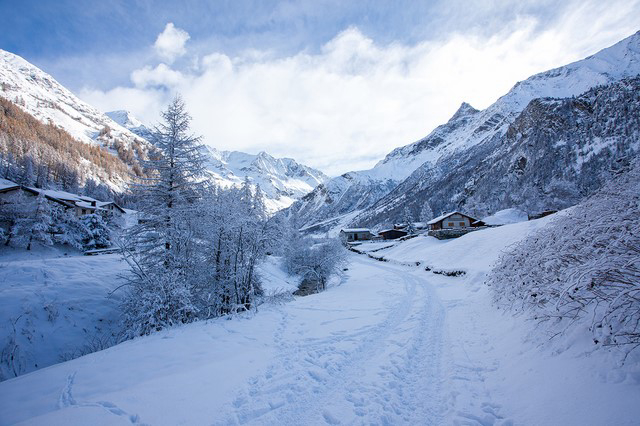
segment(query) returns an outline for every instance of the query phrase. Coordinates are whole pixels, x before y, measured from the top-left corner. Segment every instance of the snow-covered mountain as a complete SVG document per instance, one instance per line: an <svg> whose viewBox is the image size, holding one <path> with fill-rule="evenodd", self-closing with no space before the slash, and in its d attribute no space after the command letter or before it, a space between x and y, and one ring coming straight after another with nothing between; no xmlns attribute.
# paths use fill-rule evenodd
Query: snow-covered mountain
<svg viewBox="0 0 640 426"><path fill-rule="evenodd" d="M265 203L270 214L288 207L295 201L311 191L316 187L329 179L326 175L319 171L301 164L290 158L275 158L266 152L262 151L255 155L236 151L221 151L206 145L206 155L208 159L206 166L212 179L220 186L224 188L241 185L247 178L252 185L259 185L264 195ZM119 110L105 113L115 121L132 132L151 141L151 129L127 110Z"/></svg>
<svg viewBox="0 0 640 426"><path fill-rule="evenodd" d="M17 55L0 49L0 96L13 102L26 112L45 124L52 123L63 129L76 139L88 144L102 146L110 150L113 155L117 155L125 150L140 151L146 149L146 141L95 108L84 102L46 73ZM115 176L106 183L114 188L123 188L129 176Z"/></svg>
<svg viewBox="0 0 640 426"><path fill-rule="evenodd" d="M640 77L634 77L591 89L578 97L534 99L507 129L506 133L497 135L490 140L454 155L445 156L434 164L425 163L408 178L368 209L352 220L361 224L373 226L377 224L392 222L408 209L416 219L425 220L435 212L461 210L478 217L503 209L515 207L532 213L551 209L558 210L577 204L597 190L615 175L628 167L630 161L640 153Z"/></svg>
<svg viewBox="0 0 640 426"><path fill-rule="evenodd" d="M221 151L208 147L209 160L207 166L211 176L216 183L224 188L233 185L240 185L247 178L252 185L259 185L264 194L266 207L270 213L280 210L289 206L296 200L300 198L328 179L322 172L300 164L289 158L276 158L263 151L255 155L234 151Z"/></svg>
<svg viewBox="0 0 640 426"><path fill-rule="evenodd" d="M579 95L597 86L611 84L624 78L633 77L640 73L640 31L624 40L585 59L552 70L537 74L517 84L506 94L485 110L479 111L464 102L448 122L438 127L427 136L416 142L394 150L370 170L351 172L331 180L292 206L291 213L297 215L308 229L313 229L319 224L318 229L326 229L342 222L340 218L348 217L352 223L358 223L364 217L356 218L359 212L365 211L419 169L432 180L436 181L456 168L461 154L505 135L509 127L533 99L550 97L569 98ZM397 205L403 203L411 197L405 192L397 194L393 201ZM367 222L371 225L376 223L371 214L367 214ZM440 162L444 167L433 167Z"/></svg>
<svg viewBox="0 0 640 426"><path fill-rule="evenodd" d="M141 138L95 108L84 102L46 73L17 55L0 49L0 95L14 102L20 106L27 112L43 122L52 122L59 126L76 138L86 143L95 144L101 133L105 127L110 128L112 136L128 143Z"/></svg>

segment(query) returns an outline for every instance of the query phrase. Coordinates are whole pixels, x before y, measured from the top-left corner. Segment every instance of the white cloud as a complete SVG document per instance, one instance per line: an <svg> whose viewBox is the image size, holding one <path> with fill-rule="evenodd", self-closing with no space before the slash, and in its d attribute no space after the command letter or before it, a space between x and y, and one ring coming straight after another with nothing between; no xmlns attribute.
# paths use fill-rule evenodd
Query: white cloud
<svg viewBox="0 0 640 426"><path fill-rule="evenodd" d="M174 92L181 92L193 117L193 131L205 136L205 142L218 148L255 152L263 150L278 156L288 156L332 174L370 167L394 148L415 141L449 118L464 100L479 108L487 107L517 82L535 73L579 59L609 45L633 32L637 24L622 1L618 8L593 2L574 9L555 26L541 31L535 18L520 17L489 37L458 33L437 42L424 42L413 45L393 44L384 46L365 36L356 28L347 29L325 44L317 54L303 52L284 58L274 58L266 52L251 52L233 58L217 51L201 58L187 69L174 69L162 64L154 68L147 66L132 73L133 88L118 88L105 92L85 90L80 96L104 110L127 108L147 123L155 123Z"/></svg>
<svg viewBox="0 0 640 426"><path fill-rule="evenodd" d="M174 87L180 84L183 79L183 74L170 68L165 64L159 64L154 68L147 66L132 72L131 76L131 80L137 88L143 89L156 86Z"/></svg>
<svg viewBox="0 0 640 426"><path fill-rule="evenodd" d="M164 60L171 63L176 59L186 53L185 44L190 39L190 35L185 31L175 27L173 23L167 23L167 24L163 32L159 34L154 44L155 51Z"/></svg>

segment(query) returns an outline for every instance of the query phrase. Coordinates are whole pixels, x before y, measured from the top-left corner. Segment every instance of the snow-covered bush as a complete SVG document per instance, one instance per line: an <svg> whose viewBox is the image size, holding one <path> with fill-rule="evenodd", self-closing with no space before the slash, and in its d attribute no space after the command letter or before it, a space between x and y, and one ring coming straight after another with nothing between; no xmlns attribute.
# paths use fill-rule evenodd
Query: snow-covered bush
<svg viewBox="0 0 640 426"><path fill-rule="evenodd" d="M551 321L559 327L567 327L576 322L589 321L595 344L618 345L630 351L640 346L640 168L636 167L618 176L596 194L558 218L545 228L517 244L503 255L488 278L488 283L493 288L495 299L499 304L520 312L528 312L539 321Z"/></svg>
<svg viewBox="0 0 640 426"><path fill-rule="evenodd" d="M52 245L51 231L52 221L50 205L42 194L37 197L28 196L20 191L15 194L7 198L0 206L0 216L2 221L9 224L8 234L5 243L30 250L33 243L38 242L45 245Z"/></svg>
<svg viewBox="0 0 640 426"><path fill-rule="evenodd" d="M174 269L165 271L157 270L145 271L139 268L140 275L135 276L135 282L123 304L125 319L126 332L131 336L144 335L174 325L189 322L196 318L197 309L194 305L191 287L184 284L187 279L183 275L187 272Z"/></svg>
<svg viewBox="0 0 640 426"><path fill-rule="evenodd" d="M288 273L301 276L305 280L310 280L316 284L316 291L320 291L324 290L329 279L332 275L339 271L345 261L346 251L339 239L334 238L316 242L311 238L302 236L297 230L292 230L284 251L284 265Z"/></svg>

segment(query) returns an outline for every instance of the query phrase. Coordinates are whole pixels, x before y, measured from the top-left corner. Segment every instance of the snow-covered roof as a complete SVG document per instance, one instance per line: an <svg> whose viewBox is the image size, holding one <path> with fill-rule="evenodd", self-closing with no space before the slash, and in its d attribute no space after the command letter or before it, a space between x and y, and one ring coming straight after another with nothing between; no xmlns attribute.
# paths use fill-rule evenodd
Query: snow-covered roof
<svg viewBox="0 0 640 426"><path fill-rule="evenodd" d="M101 201L97 201L96 204L98 207L103 208L107 206L112 205L116 207L118 209L123 213L126 213L126 210L120 206L114 201L105 201L107 202Z"/></svg>
<svg viewBox="0 0 640 426"><path fill-rule="evenodd" d="M427 222L427 225L432 225L439 222L444 219L452 215L457 214L476 220L476 219L466 214L462 213L458 211L452 211L454 212L446 213Z"/></svg>
<svg viewBox="0 0 640 426"><path fill-rule="evenodd" d="M392 229L388 229L379 231L378 234L380 234L392 231L402 232L406 234L407 232L407 231L403 229L393 228Z"/></svg>
<svg viewBox="0 0 640 426"><path fill-rule="evenodd" d="M78 196L78 198L84 201L93 202L98 202L98 200L91 197L86 196L82 195L83 196Z"/></svg>
<svg viewBox="0 0 640 426"><path fill-rule="evenodd" d="M16 183L6 179L0 178L0 190L4 190L10 188L17 187L20 186Z"/></svg>
<svg viewBox="0 0 640 426"><path fill-rule="evenodd" d="M370 229L366 228L345 228L347 229L342 229L342 232L349 233L357 233L366 232L370 232Z"/></svg>
<svg viewBox="0 0 640 426"><path fill-rule="evenodd" d="M96 209L97 207L90 204L92 203L89 202L81 201L74 203L79 207L89 209Z"/></svg>
<svg viewBox="0 0 640 426"><path fill-rule="evenodd" d="M82 198L76 194L73 194L65 191L55 190L43 189L30 187L29 189L38 193L41 193L49 197L56 198L61 200L82 201Z"/></svg>

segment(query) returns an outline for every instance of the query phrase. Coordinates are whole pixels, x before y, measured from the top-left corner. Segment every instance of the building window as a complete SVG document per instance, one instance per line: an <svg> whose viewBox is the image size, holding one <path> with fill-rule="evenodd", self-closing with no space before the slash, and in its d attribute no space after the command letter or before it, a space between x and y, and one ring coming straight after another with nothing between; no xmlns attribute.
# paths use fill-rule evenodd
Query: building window
<svg viewBox="0 0 640 426"><path fill-rule="evenodd" d="M82 214L86 214L86 210L84 209L82 209Z"/></svg>
<svg viewBox="0 0 640 426"><path fill-rule="evenodd" d="M466 226L465 225L465 222L461 222L458 224L462 227Z"/></svg>
<svg viewBox="0 0 640 426"><path fill-rule="evenodd" d="M448 226L453 227L454 225L454 223L453 222L449 222L448 225Z"/></svg>

